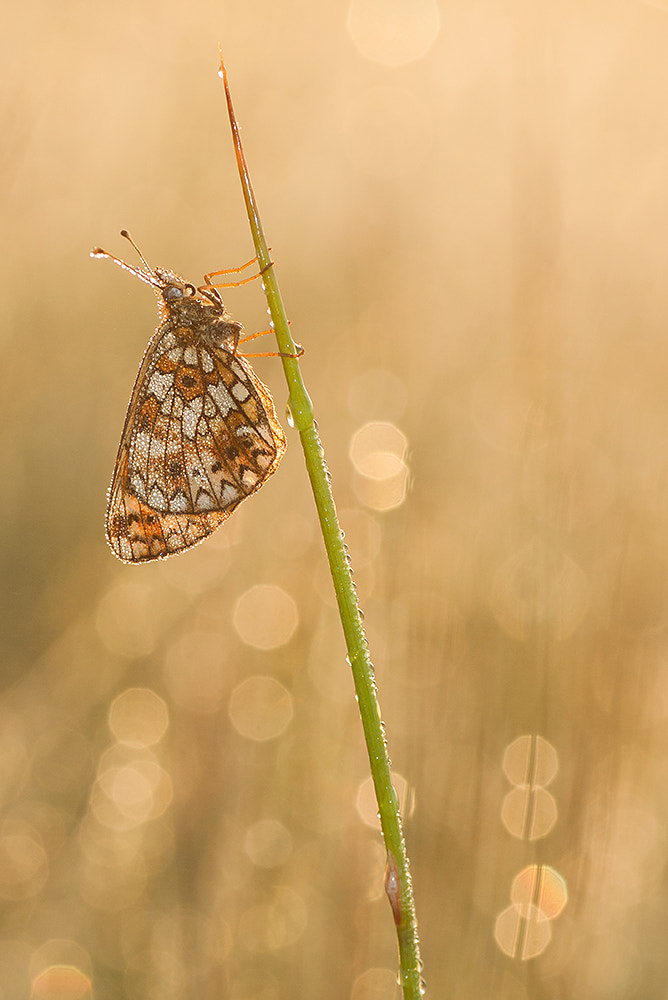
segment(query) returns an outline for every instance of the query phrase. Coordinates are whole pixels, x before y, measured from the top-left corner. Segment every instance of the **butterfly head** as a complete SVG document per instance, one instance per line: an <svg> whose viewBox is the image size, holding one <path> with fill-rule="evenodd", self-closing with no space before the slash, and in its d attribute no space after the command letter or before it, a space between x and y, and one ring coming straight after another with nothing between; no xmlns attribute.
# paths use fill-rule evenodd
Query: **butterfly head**
<svg viewBox="0 0 668 1000"><path fill-rule="evenodd" d="M158 268L152 274L153 281L150 281L160 293L162 297L167 303L176 302L185 298L192 297L197 295L197 290L194 285L185 281L181 276L170 270Z"/></svg>

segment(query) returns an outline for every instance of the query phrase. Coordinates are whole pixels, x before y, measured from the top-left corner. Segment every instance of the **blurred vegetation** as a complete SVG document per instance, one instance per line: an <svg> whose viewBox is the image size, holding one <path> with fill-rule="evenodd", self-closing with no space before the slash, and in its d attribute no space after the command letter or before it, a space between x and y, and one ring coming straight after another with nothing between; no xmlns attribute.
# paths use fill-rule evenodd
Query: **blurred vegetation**
<svg viewBox="0 0 668 1000"><path fill-rule="evenodd" d="M11 10L1 43L4 92L2 215L3 692L0 701L0 997L170 999L397 996L394 928L382 889L383 855L368 794L365 752L308 486L294 439L277 475L204 546L164 564L125 568L112 557L102 537L105 493L135 372L155 323L155 301L147 288L87 256L91 245L124 251L117 230L128 226L150 262L199 281L204 271L237 265L252 256L217 74L217 43L222 40L255 187L319 422L354 564L404 809L429 994L435 997L663 997L665 990L666 722L668 718L666 507L666 313L668 4L441 3L439 28L429 4L415 6L433 37L407 61L369 38L339 4L237 5L83 7L67 0L56 8L32 1ZM261 294L252 286L228 293L227 305L251 332L267 326ZM285 392L278 363L255 364L283 412Z"/></svg>

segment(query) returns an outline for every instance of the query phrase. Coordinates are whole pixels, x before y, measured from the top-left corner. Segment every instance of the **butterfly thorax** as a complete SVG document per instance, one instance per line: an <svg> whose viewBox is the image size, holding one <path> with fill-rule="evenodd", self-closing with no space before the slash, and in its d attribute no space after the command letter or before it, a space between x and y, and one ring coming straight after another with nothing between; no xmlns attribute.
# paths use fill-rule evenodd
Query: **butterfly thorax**
<svg viewBox="0 0 668 1000"><path fill-rule="evenodd" d="M211 347L229 347L229 340L235 348L243 328L241 323L233 320L225 307L217 289L198 289L173 272L159 269L154 273L161 285L155 289L158 297L162 332L172 332L180 344L197 343Z"/></svg>

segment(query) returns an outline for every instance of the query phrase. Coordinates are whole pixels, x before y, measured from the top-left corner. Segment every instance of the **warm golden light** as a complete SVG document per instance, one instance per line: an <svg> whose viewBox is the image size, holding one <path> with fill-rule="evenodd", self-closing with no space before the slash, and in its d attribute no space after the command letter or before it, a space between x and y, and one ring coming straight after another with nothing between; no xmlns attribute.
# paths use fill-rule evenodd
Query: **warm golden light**
<svg viewBox="0 0 668 1000"><path fill-rule="evenodd" d="M265 676L253 676L244 681L235 688L231 695L228 708L230 720L238 733L248 739L260 742L273 739L282 734L291 723L293 715L293 701L287 689L275 679Z"/></svg>
<svg viewBox="0 0 668 1000"><path fill-rule="evenodd" d="M266 650L274 649L286 644L291 638L298 624L298 611L295 602L282 588L272 585L256 585L241 595L236 604L233 619L235 628L242 640L250 646Z"/></svg>
<svg viewBox="0 0 668 1000"><path fill-rule="evenodd" d="M250 363L272 395L288 446L277 472L200 546L166 561L127 567L112 557L103 534L106 498L133 381L157 322L152 289L88 253L99 245L137 257L118 231L128 226L151 268L172 268L199 288L207 271L237 267L254 257L218 73L220 40L259 207L324 449L364 619L403 817L418 910L427 998L653 1000L668 984L664 875L668 858L668 293L668 0L563 3L384 0L284 3L55 4L7 3L3 18L2 81L1 408L0 966L0 1000L278 1000L398 1000L394 921L383 887L385 861L352 678L298 432L285 421L288 393L280 357L255 357ZM219 292L249 337L268 328L261 280ZM238 344L239 353L272 354L275 338L269 334ZM191 459L209 432L190 407Z"/></svg>

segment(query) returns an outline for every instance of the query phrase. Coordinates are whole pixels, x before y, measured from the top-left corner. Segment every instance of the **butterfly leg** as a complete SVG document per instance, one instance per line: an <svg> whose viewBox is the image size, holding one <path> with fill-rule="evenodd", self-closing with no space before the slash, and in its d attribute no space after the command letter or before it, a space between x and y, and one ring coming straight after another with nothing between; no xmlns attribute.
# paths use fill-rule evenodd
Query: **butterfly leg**
<svg viewBox="0 0 668 1000"><path fill-rule="evenodd" d="M263 268L253 275L236 281L216 282L216 283L211 282L211 278L223 275L239 274L247 268L258 262L258 258L256 257L238 267L210 272L204 275L205 287L225 288L232 287L238 287L248 283L262 276L274 264L271 261Z"/></svg>
<svg viewBox="0 0 668 1000"><path fill-rule="evenodd" d="M240 356L248 358L269 357L281 357L295 359L301 357L304 353L304 349L301 345L295 344L296 353L278 352L270 352L246 354ZM239 338L234 349L235 353L239 353L236 350L239 344L246 343L250 341L274 332L271 328Z"/></svg>

